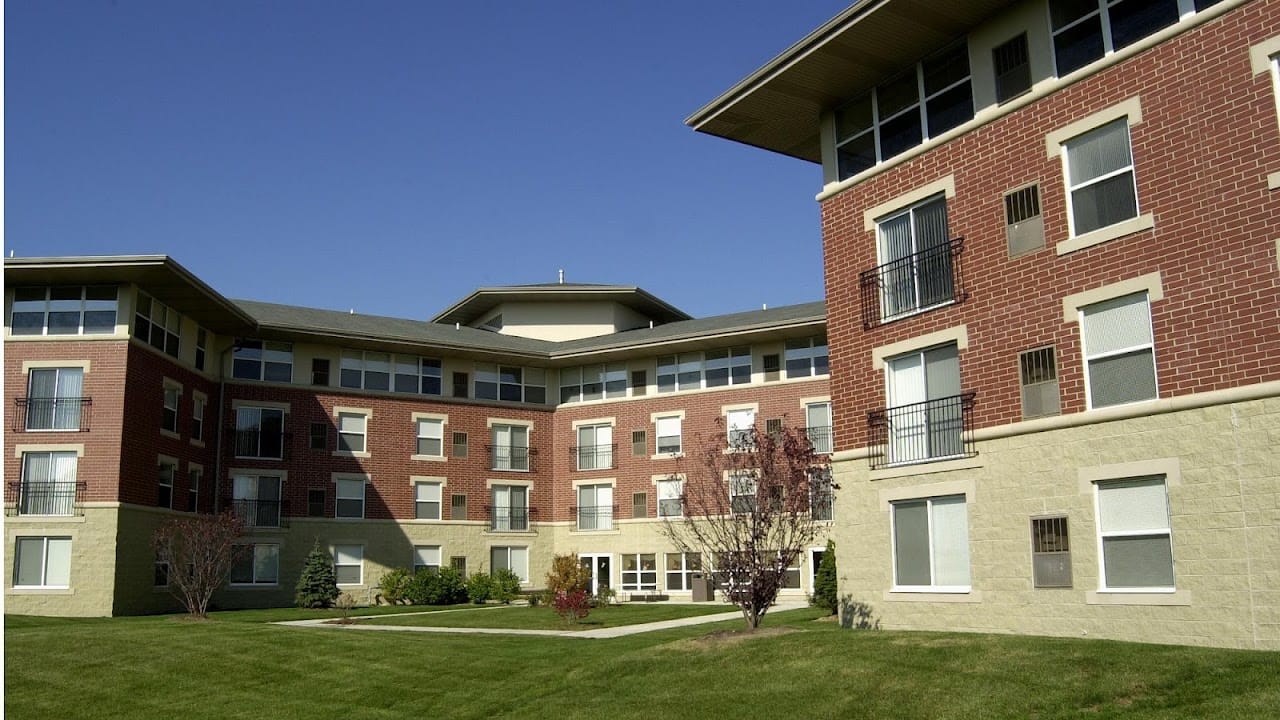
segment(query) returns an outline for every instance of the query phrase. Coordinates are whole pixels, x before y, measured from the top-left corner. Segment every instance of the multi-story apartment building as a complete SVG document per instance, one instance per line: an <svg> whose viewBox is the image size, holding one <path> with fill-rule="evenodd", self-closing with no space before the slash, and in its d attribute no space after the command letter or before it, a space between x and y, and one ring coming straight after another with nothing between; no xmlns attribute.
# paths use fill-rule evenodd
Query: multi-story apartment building
<svg viewBox="0 0 1280 720"><path fill-rule="evenodd" d="M250 552L214 601L221 607L288 605L305 557L315 543L332 552L341 589L361 603L374 600L378 581L387 569L451 566L471 572L511 568L532 588L540 588L554 553L575 552L589 560L595 585L607 584L621 593L691 598L691 573L712 570L693 554L680 553L659 533L665 518L678 514L680 458L720 429L781 422L806 429L818 449L830 452L830 407L823 303L696 319L636 287L565 284L480 289L427 322L226 299L168 257L9 258L5 263L5 440L6 448L5 596L7 612L82 615L158 612L175 607L149 541L165 518L231 508L245 521ZM814 546L788 577L788 595L804 596L822 548ZM820 523L831 521L831 495L818 493L811 510Z"/></svg>
<svg viewBox="0 0 1280 720"><path fill-rule="evenodd" d="M694 129L820 164L824 183L820 194L835 425L836 529L841 593L864 605L883 627L1030 633L1280 649L1280 123L1277 116L1280 4L1274 0L1002 0L947 3L859 1L688 118Z"/></svg>

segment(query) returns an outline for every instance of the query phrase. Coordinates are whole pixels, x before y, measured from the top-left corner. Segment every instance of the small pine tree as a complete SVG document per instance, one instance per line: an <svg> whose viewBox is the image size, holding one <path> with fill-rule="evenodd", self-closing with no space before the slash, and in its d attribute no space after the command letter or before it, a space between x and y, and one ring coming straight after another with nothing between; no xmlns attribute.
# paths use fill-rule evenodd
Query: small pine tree
<svg viewBox="0 0 1280 720"><path fill-rule="evenodd" d="M295 603L300 608L331 608L339 596L335 573L331 556L319 547L318 539L307 557L296 588Z"/></svg>
<svg viewBox="0 0 1280 720"><path fill-rule="evenodd" d="M814 587L813 605L827 610L831 615L838 611L838 589L834 541L829 539L815 576Z"/></svg>

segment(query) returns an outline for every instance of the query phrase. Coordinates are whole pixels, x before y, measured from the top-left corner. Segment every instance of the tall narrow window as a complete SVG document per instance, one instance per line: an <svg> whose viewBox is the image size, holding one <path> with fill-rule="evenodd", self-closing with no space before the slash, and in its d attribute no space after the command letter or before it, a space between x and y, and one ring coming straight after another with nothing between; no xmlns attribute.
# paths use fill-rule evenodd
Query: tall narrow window
<svg viewBox="0 0 1280 720"><path fill-rule="evenodd" d="M830 402L818 402L805 405L806 421L805 433L815 452L827 454L832 453L832 431L831 408Z"/></svg>
<svg viewBox="0 0 1280 720"><path fill-rule="evenodd" d="M182 390L181 386L173 385L166 383L163 389L162 408L162 418L161 429L173 433L178 433L178 420L179 404Z"/></svg>
<svg viewBox="0 0 1280 720"><path fill-rule="evenodd" d="M177 466L176 462L166 461L161 461L158 466L158 498L157 503L159 507L166 508L173 508L174 479L177 470Z"/></svg>
<svg viewBox="0 0 1280 720"><path fill-rule="evenodd" d="M948 229L945 197L936 197L878 221L880 264L878 271L881 288L881 318L886 319L935 306L953 300L955 296L952 251Z"/></svg>
<svg viewBox="0 0 1280 720"><path fill-rule="evenodd" d="M1138 293L1087 306L1080 310L1082 337L1086 368L1086 382L1090 408L1096 408L1158 398L1149 302L1146 293Z"/></svg>
<svg viewBox="0 0 1280 720"><path fill-rule="evenodd" d="M190 512L198 512L199 503L200 489L203 473L203 469L198 467L190 467L188 474L188 499L187 510Z"/></svg>
<svg viewBox="0 0 1280 720"><path fill-rule="evenodd" d="M888 407L886 412L889 429L888 454L891 463L914 462L963 455L963 409L957 346L950 344L888 359L886 363Z"/></svg>
<svg viewBox="0 0 1280 720"><path fill-rule="evenodd" d="M204 419L207 402L205 397L198 395L193 395L193 412L191 428L191 439L198 441L203 441L203 435Z"/></svg>
<svg viewBox="0 0 1280 720"><path fill-rule="evenodd" d="M578 519L576 527L580 530L605 530L613 528L613 486L606 484L581 486L577 489L578 499L577 515Z"/></svg>
<svg viewBox="0 0 1280 720"><path fill-rule="evenodd" d="M578 445L576 449L577 463L577 470L596 470L609 468L613 467L613 429L611 425L604 424L582 426L577 429Z"/></svg>
<svg viewBox="0 0 1280 720"><path fill-rule="evenodd" d="M492 504L491 529L505 531L525 531L529 529L528 503L528 488L523 486L494 485L492 489Z"/></svg>
<svg viewBox="0 0 1280 720"><path fill-rule="evenodd" d="M500 424L495 424L492 428L492 459L491 468L495 470L505 470L526 471L530 470L529 459L529 428L525 426Z"/></svg>

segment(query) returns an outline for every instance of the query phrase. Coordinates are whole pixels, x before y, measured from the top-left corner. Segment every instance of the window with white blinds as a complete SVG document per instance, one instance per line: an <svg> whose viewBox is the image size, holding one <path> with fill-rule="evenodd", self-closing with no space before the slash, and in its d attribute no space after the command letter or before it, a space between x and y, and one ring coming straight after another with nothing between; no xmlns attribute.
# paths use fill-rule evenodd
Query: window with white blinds
<svg viewBox="0 0 1280 720"><path fill-rule="evenodd" d="M1097 483L1098 526L1102 559L1100 586L1102 590L1173 590L1174 578L1169 509L1164 476L1150 477L1101 482Z"/></svg>
<svg viewBox="0 0 1280 720"><path fill-rule="evenodd" d="M1158 398L1149 300L1147 294L1143 292L1112 299L1081 308L1081 329L1086 368L1086 381L1090 408L1097 408Z"/></svg>

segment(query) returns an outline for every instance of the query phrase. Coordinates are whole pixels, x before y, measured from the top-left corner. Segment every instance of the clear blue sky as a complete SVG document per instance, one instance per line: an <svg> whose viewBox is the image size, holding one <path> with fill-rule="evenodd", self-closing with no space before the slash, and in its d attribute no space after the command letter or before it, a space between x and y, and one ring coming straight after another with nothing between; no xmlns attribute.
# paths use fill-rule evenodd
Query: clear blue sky
<svg viewBox="0 0 1280 720"><path fill-rule="evenodd" d="M408 317L428 318L478 287L554 281L560 267L569 281L639 285L697 317L822 299L818 166L693 132L682 119L842 9L841 0L590 1L533 3L516 1L182 2L9 0L5 6L5 249L20 256L167 253L228 297Z"/></svg>

